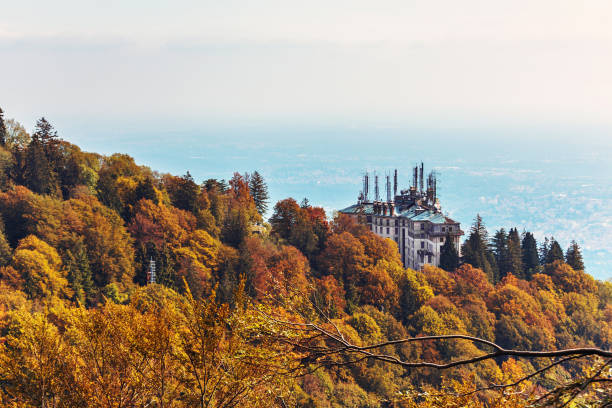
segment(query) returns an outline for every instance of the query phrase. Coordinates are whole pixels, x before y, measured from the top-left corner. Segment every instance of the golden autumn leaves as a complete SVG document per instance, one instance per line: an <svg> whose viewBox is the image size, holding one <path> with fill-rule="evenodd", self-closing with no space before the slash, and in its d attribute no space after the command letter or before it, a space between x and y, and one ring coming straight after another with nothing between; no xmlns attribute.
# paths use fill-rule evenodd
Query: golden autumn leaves
<svg viewBox="0 0 612 408"><path fill-rule="evenodd" d="M273 327L262 330L262 315L246 305L243 295L238 294L234 307L216 304L214 298L194 299L189 292L183 296L156 285L133 292L129 305L120 305L109 302L96 309L72 307L53 299L44 304L35 304L22 300L21 306L7 312L2 320L4 336L0 344L0 400L4 406L43 407L205 407L268 406L278 398L287 397L289 386L286 374L291 365L288 348L268 334ZM3 309L13 309L7 302L8 291L3 285L1 300Z"/></svg>

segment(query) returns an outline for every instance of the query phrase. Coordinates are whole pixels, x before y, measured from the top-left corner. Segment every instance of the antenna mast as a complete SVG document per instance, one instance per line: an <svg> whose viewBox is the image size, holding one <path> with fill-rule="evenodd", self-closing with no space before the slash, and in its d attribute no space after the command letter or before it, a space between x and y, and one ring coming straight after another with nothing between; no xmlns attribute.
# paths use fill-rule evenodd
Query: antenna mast
<svg viewBox="0 0 612 408"><path fill-rule="evenodd" d="M156 283L156 264L152 257L150 259L148 275L148 282L149 284L154 283Z"/></svg>
<svg viewBox="0 0 612 408"><path fill-rule="evenodd" d="M380 200L379 189L378 176L379 175L375 174L375 201L379 201Z"/></svg>
<svg viewBox="0 0 612 408"><path fill-rule="evenodd" d="M398 184L398 172L396 168L394 171L394 179L393 196L393 197L395 201L395 196L397 196Z"/></svg>
<svg viewBox="0 0 612 408"><path fill-rule="evenodd" d="M420 168L420 173L419 177L420 185L420 190L422 194L424 190L424 165L422 161Z"/></svg>

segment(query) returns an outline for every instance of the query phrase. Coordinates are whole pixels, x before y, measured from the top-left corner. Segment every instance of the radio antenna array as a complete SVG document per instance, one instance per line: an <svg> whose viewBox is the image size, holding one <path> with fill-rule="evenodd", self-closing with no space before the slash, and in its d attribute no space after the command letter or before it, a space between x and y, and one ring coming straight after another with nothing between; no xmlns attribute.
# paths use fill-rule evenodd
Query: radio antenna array
<svg viewBox="0 0 612 408"><path fill-rule="evenodd" d="M152 283L156 283L156 264L152 257L150 259L148 275L148 283L150 284Z"/></svg>
<svg viewBox="0 0 612 408"><path fill-rule="evenodd" d="M375 174L375 201L380 201L379 189L378 176L379 175Z"/></svg>

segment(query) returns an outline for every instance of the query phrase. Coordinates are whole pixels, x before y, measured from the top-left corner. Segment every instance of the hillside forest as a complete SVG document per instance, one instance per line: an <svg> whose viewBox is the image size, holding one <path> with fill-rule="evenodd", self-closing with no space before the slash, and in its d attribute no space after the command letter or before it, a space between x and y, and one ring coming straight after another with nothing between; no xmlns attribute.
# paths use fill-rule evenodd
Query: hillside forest
<svg viewBox="0 0 612 408"><path fill-rule="evenodd" d="M188 172L181 176L159 173L124 154L104 155L86 152L59 137L50 122L42 117L30 133L14 119L5 119L0 109L0 406L13 407L461 407L604 406L612 403L612 283L596 280L585 272L580 246L574 241L566 250L552 237L538 243L533 234L516 226L489 234L481 217L477 215L460 250L446 240L440 268L430 265L419 271L403 268L395 242L380 237L344 215L330 214L306 200L289 198L270 204L265 178L256 171L220 179L195 180ZM155 283L151 283L150 263L155 262ZM511 351L540 351L536 356Z"/></svg>

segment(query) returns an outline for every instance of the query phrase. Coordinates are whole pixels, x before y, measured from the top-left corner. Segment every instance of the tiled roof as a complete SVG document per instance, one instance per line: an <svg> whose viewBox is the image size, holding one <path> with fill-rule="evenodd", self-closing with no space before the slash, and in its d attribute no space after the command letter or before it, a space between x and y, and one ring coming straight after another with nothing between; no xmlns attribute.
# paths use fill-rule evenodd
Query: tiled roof
<svg viewBox="0 0 612 408"><path fill-rule="evenodd" d="M374 214L373 207L374 206L370 203L368 204L355 204L351 206L341 210L339 210L339 212L349 214L357 214L361 213L362 210L364 215L365 214L370 215Z"/></svg>
<svg viewBox="0 0 612 408"><path fill-rule="evenodd" d="M395 216L410 219L414 221L428 221L435 224L454 223L456 222L440 213L429 209L423 209L416 205L412 205L412 206L396 214ZM366 204L355 204L339 211L339 212L349 214L357 214L374 215L373 204L368 203ZM423 211L416 211L421 210Z"/></svg>

